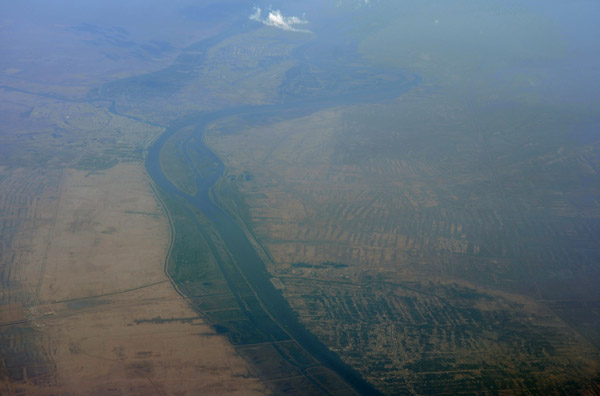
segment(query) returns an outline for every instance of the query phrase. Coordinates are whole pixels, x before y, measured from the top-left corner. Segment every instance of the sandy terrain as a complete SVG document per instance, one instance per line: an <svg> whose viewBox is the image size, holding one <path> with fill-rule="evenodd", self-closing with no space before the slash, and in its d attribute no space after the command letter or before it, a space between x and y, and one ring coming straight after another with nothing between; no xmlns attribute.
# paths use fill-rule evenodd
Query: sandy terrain
<svg viewBox="0 0 600 396"><path fill-rule="evenodd" d="M169 239L168 222L154 196L142 167L138 164L120 164L109 170L91 174L87 172L70 170L64 174L54 226L39 229L43 235L33 239L32 249L44 252L34 268L29 268L27 287L31 288L33 306L21 309L20 304L5 306L4 322L23 316L31 321L9 327L34 328L42 351L39 356L47 355L46 369L52 368L49 380L40 381L29 375L35 371L34 367L23 368L23 380L5 382L1 390L10 394L95 394L99 395L136 394L141 395L158 394L197 395L240 394L247 395L268 393L261 383L249 374L245 361L238 356L226 338L217 335L187 304L174 290L163 271L164 261ZM42 278L40 283L30 280L37 271Z"/></svg>

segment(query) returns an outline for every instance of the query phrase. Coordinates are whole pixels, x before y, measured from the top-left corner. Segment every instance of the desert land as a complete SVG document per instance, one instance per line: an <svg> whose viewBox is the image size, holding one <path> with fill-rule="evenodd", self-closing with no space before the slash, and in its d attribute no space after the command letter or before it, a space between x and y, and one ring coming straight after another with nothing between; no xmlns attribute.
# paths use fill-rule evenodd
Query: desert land
<svg viewBox="0 0 600 396"><path fill-rule="evenodd" d="M99 172L69 168L46 171L28 168L2 168L3 279L2 308L2 394L239 394L265 394L265 388L252 374L247 365L224 336L220 335L174 289L164 271L165 261L171 238L168 219L153 190L140 162L129 162Z"/></svg>

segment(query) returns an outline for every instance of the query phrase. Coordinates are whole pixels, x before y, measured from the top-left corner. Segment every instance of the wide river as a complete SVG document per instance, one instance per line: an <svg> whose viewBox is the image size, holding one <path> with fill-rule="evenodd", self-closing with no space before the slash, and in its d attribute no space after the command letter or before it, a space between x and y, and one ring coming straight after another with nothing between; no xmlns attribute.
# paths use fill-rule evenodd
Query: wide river
<svg viewBox="0 0 600 396"><path fill-rule="evenodd" d="M395 73L392 79L388 77L385 81L364 81L340 94L325 93L320 96L316 96L285 100L281 103L255 106L240 106L192 116L173 122L149 149L146 162L146 168L153 180L164 192L185 200L203 213L212 223L213 230L218 233L257 297L274 320L298 343L324 366L334 371L339 375L360 394L380 394L353 369L344 363L300 323L296 314L282 295L270 282L271 276L243 230L229 214L211 200L211 188L224 172L224 165L220 160L204 143L203 135L207 126L217 120L238 115L266 120L275 115L289 119L296 118L328 107L354 104L382 102L398 97L419 83L420 77L404 73ZM177 133L190 126L194 128L193 138L194 149L213 165L209 172L196 173L198 192L193 195L183 192L168 179L161 168L159 159L161 150L166 142ZM269 326L252 316L252 312L245 311L251 322L264 331L269 331ZM303 62L302 51L296 51L299 65ZM292 79L298 77L292 71L287 78ZM229 283L229 287L235 287L235 283Z"/></svg>

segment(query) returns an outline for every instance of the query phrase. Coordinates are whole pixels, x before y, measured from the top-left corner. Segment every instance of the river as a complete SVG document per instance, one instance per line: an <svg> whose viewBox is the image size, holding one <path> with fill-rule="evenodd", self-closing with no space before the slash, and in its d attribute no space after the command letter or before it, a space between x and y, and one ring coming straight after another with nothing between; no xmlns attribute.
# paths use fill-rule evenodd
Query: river
<svg viewBox="0 0 600 396"><path fill-rule="evenodd" d="M359 393L367 395L377 395L381 393L362 378L358 372L343 362L300 323L299 319L279 290L274 287L270 281L271 276L268 272L265 265L242 229L230 215L211 200L211 189L225 170L224 164L204 143L204 132L209 124L220 119L241 115L267 120L274 115L291 119L303 116L327 107L366 103L380 102L398 97L419 83L420 77L399 72L392 80L368 82L347 90L343 94L327 92L318 96L283 99L282 103L253 106L240 106L191 116L172 122L165 132L150 146L146 160L146 169L158 187L164 192L184 200L203 213L212 224L213 231L217 232L263 307L281 328L324 366L334 371ZM166 142L172 137L192 125L194 139L188 139L187 144L193 144L195 149L204 159L213 164L209 172L200 173L192 166L196 174L197 190L195 194L187 194L175 186L165 175L160 164L160 152ZM270 323L265 323L250 310L242 309L251 322L263 332L277 332ZM241 306L241 302L235 288L235 283L230 281L226 269L222 268L225 278ZM304 49L294 52L301 67L304 57ZM293 70L286 75L287 80L297 78ZM216 251L215 246L211 246L212 251ZM273 334L273 338L277 340L277 334ZM195 221L191 216L189 221Z"/></svg>

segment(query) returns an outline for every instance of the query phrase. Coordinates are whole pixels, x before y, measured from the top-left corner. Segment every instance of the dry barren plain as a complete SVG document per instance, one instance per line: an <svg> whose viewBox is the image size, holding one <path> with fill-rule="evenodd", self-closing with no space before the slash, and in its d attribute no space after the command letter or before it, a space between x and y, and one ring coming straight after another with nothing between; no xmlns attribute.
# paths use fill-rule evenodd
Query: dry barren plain
<svg viewBox="0 0 600 396"><path fill-rule="evenodd" d="M171 236L168 219L151 186L143 165L143 149L161 132L161 128L110 113L103 102L95 105L26 91L3 89L0 101L5 123L1 138L0 193L0 394L12 395L121 394L264 394L269 392L250 373L246 363L234 350L224 336L219 336L174 289L163 270Z"/></svg>
<svg viewBox="0 0 600 396"><path fill-rule="evenodd" d="M29 182L29 188L47 179L32 171L2 169L3 222L22 222L19 233L3 251L3 264L13 257L12 265L3 265L2 348L2 394L8 394L231 394L265 394L262 385L249 375L245 362L237 355L224 337L218 336L173 288L163 272L164 261L169 243L168 221L156 199L140 164L128 163L97 173L69 169L56 173L54 181L36 195L16 188L21 183ZM31 222L44 223L46 227L32 226Z"/></svg>

